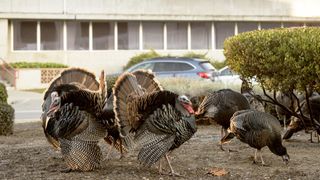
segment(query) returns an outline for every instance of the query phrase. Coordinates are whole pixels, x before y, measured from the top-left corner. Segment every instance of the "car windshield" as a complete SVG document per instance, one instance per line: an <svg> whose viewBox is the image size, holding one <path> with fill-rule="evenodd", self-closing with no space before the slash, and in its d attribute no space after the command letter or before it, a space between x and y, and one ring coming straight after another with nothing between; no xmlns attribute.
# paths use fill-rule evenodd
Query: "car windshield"
<svg viewBox="0 0 320 180"><path fill-rule="evenodd" d="M153 70L154 63L145 63L143 64L142 64L128 70L130 72L132 72L139 69L150 70L148 69Z"/></svg>
<svg viewBox="0 0 320 180"><path fill-rule="evenodd" d="M202 67L206 70L215 70L215 69L212 65L211 63L207 62L204 62L200 63L201 66Z"/></svg>

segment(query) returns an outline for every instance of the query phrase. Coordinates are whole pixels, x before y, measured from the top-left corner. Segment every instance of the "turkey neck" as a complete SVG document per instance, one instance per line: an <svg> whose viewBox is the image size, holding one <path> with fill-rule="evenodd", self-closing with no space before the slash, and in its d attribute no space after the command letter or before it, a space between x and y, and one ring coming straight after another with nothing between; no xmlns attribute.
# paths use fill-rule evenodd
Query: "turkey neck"
<svg viewBox="0 0 320 180"><path fill-rule="evenodd" d="M189 123L192 128L192 129L196 130L197 128L196 127L196 123L195 116L193 115L189 115L191 116L186 117L188 116L183 116L182 119L186 121L188 123Z"/></svg>
<svg viewBox="0 0 320 180"><path fill-rule="evenodd" d="M287 154L287 152L286 148L282 146L281 139L279 140L274 141L271 145L268 145L269 148L271 152L279 156L282 156Z"/></svg>

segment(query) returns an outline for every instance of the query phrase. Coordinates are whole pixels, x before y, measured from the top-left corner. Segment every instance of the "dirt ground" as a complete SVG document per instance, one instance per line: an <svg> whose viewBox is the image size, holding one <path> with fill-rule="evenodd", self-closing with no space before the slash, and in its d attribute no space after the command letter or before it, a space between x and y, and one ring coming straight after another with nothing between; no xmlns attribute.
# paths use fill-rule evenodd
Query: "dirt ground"
<svg viewBox="0 0 320 180"><path fill-rule="evenodd" d="M213 125L207 126L199 126L198 131L193 138L176 150L171 155L173 168L185 177L173 177L165 175L158 175L157 166L149 168L144 167L140 165L136 158L137 152L128 153L124 159L119 159L119 154L114 151L111 158L103 161L101 169L96 170L92 172L79 172L63 173L59 172L65 168L63 160L59 152L54 151L46 141L39 123L32 123L16 124L13 136L0 136L0 179L216 179L306 179L319 179L320 175L319 167L320 161L319 157L320 149L320 143L313 143L307 142L310 136L303 132L294 135L291 140L284 143L291 158L290 162L287 167L280 157L272 154L267 147L262 150L263 156L268 166L262 166L258 164L252 164L254 149L243 143L235 139L231 143L226 145L226 147L238 151L232 153L221 151L217 145L220 131L219 127ZM214 167L219 168L223 168L229 173L219 177L206 173ZM104 154L106 156L108 146L101 142Z"/></svg>

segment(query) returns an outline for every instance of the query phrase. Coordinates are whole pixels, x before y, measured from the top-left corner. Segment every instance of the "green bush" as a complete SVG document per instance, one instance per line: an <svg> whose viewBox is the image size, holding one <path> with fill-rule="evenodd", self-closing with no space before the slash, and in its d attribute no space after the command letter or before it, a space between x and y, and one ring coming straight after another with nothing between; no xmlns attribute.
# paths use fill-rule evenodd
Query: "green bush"
<svg viewBox="0 0 320 180"><path fill-rule="evenodd" d="M112 93L112 89L116 81L119 76L115 75L111 75L113 76L106 76L107 93L109 97Z"/></svg>
<svg viewBox="0 0 320 180"><path fill-rule="evenodd" d="M11 106L6 103L0 103L0 135L9 135L13 133L14 115L14 110Z"/></svg>
<svg viewBox="0 0 320 180"><path fill-rule="evenodd" d="M209 58L207 55L207 53L201 53L189 52L183 55L182 56L182 57L191 58L203 59L209 61L216 69L220 69L227 65L226 62L227 61L219 61L212 58Z"/></svg>
<svg viewBox="0 0 320 180"><path fill-rule="evenodd" d="M156 52L157 51L152 50L151 51L139 54L130 58L129 62L127 63L123 69L125 70L132 66L145 60L148 59L159 57L161 57L161 55Z"/></svg>
<svg viewBox="0 0 320 180"><path fill-rule="evenodd" d="M0 83L0 103L7 103L7 100L8 96L6 88L4 84Z"/></svg>
<svg viewBox="0 0 320 180"><path fill-rule="evenodd" d="M14 68L18 68L16 69L23 68L67 68L68 66L63 64L55 63L48 63L32 62L25 62L21 61L23 62L18 62L10 63L10 65Z"/></svg>
<svg viewBox="0 0 320 180"><path fill-rule="evenodd" d="M282 90L295 89L301 91L314 88L320 91L320 81L319 77L320 71L320 28L316 27L304 27L302 28L282 28L276 29L255 31L243 33L229 38L224 42L224 54L226 57L228 65L235 71L245 78L254 78L264 86L268 90Z"/></svg>

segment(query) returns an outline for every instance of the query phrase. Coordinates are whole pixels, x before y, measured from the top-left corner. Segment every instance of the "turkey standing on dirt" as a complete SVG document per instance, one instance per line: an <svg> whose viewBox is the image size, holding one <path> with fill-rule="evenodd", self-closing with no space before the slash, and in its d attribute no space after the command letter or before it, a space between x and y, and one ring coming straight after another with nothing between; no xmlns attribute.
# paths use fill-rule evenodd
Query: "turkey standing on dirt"
<svg viewBox="0 0 320 180"><path fill-rule="evenodd" d="M208 94L204 99L200 105L196 113L196 118L201 118L205 117L208 118L213 121L222 126L221 131L221 138L223 137L230 125L230 119L235 112L240 110L249 109L250 109L250 105L247 99L241 94L230 89L224 89ZM221 144L220 147L223 151L224 150Z"/></svg>
<svg viewBox="0 0 320 180"><path fill-rule="evenodd" d="M266 165L263 159L260 150L267 145L271 152L279 156L282 156L283 161L287 164L289 160L289 156L286 149L282 144L281 133L281 126L278 120L273 116L267 113L255 110L243 110L235 113L234 114L230 121L230 127L227 134L221 139L221 144L226 142L230 140L235 136L241 141L247 144L256 149L254 159L254 163L258 162L257 161L257 153L259 152L262 164L262 165Z"/></svg>
<svg viewBox="0 0 320 180"><path fill-rule="evenodd" d="M62 154L67 166L66 172L70 172L71 170L90 171L100 166L102 154L97 144L100 139L104 138L110 144L116 144L115 147L120 150L122 149L119 130L119 124L115 121L113 111L105 108L104 81L102 77L100 84L96 80L93 74L81 69L73 68L62 72L61 76L52 82L45 94L44 99L42 116L44 132L49 142L55 147L61 149ZM98 91L100 85L100 91ZM97 90L95 92L91 90Z"/></svg>
<svg viewBox="0 0 320 180"><path fill-rule="evenodd" d="M173 170L167 155L171 151L178 147L191 138L196 131L194 113L191 102L186 96L182 95L180 96L172 92L163 90L154 78L154 75L146 71L141 71L133 73L125 73L118 78L113 89L114 97L114 108L116 119L118 119L121 125L121 134L124 136L130 136L130 133L134 137L133 141L141 146L138 156L138 159L143 165L150 166L157 162L163 157L165 157L171 170L171 175L177 175ZM161 162L160 160L159 169L159 173L161 173Z"/></svg>

